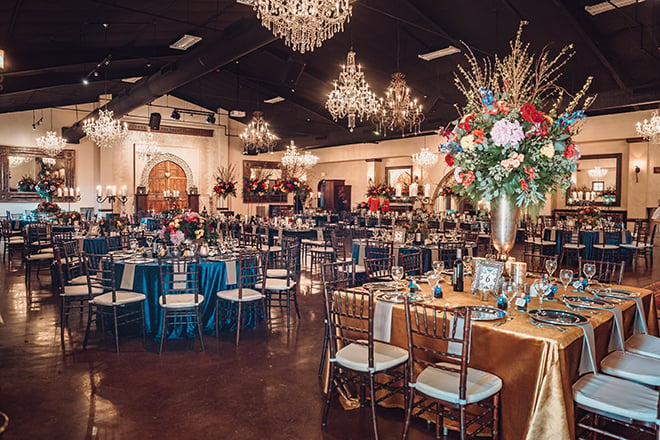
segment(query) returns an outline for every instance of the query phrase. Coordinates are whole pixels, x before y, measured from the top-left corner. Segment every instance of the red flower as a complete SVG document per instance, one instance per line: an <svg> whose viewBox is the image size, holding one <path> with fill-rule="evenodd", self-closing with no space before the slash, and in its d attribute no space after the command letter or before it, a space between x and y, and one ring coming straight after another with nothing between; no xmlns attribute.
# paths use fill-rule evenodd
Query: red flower
<svg viewBox="0 0 660 440"><path fill-rule="evenodd" d="M531 180L535 179L536 178L536 174L534 169L533 167L529 168L526 167L524 170L525 173L528 174L528 179Z"/></svg>
<svg viewBox="0 0 660 440"><path fill-rule="evenodd" d="M518 180L520 184L521 189L525 191L526 190L528 189L528 183L522 178Z"/></svg>
<svg viewBox="0 0 660 440"><path fill-rule="evenodd" d="M477 143L482 143L484 140L484 130L481 128L479 128L472 131L472 135L474 136L474 142Z"/></svg>
<svg viewBox="0 0 660 440"><path fill-rule="evenodd" d="M445 161L447 165L448 166L450 167L454 165L454 157L449 154L448 153L445 157Z"/></svg>
<svg viewBox="0 0 660 440"><path fill-rule="evenodd" d="M566 159L575 157L576 153L576 151L574 145L575 144L570 144L565 148L564 155Z"/></svg>
<svg viewBox="0 0 660 440"><path fill-rule="evenodd" d="M545 119L542 113L536 110L535 106L531 104L524 104L521 109L522 117L526 120L533 123L542 123Z"/></svg>
<svg viewBox="0 0 660 440"><path fill-rule="evenodd" d="M471 126L470 122L473 118L473 116L474 115L470 114L465 117L465 118L460 124L459 122L458 128L462 128L467 131L471 131Z"/></svg>
<svg viewBox="0 0 660 440"><path fill-rule="evenodd" d="M465 188L469 186L474 182L475 178L475 177L472 171L468 171L467 173L462 172L461 171L460 176L462 180L462 184Z"/></svg>

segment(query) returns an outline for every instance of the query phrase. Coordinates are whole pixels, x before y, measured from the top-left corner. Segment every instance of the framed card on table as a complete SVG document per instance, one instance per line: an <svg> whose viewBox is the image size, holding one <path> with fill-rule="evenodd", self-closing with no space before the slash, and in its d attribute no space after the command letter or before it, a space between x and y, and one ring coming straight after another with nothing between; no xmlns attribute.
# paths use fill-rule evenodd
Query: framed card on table
<svg viewBox="0 0 660 440"><path fill-rule="evenodd" d="M489 290L494 292L498 289L504 269L504 262L481 259L476 258L473 260L474 264L474 276L470 292L475 293L482 290Z"/></svg>
<svg viewBox="0 0 660 440"><path fill-rule="evenodd" d="M394 244L404 244L406 240L406 230L403 228L394 228L392 232L392 239Z"/></svg>

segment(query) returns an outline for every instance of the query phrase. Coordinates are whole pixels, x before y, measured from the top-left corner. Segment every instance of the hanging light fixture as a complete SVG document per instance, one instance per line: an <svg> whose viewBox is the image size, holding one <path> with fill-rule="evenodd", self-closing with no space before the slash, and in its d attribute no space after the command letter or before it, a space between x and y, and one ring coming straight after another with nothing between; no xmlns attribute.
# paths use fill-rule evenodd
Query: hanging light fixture
<svg viewBox="0 0 660 440"><path fill-rule="evenodd" d="M270 132L268 123L264 121L262 111L255 111L253 114L253 118L244 131L239 137L243 143L244 154L255 154L267 152L273 152L273 150L276 145L276 136Z"/></svg>
<svg viewBox="0 0 660 440"><path fill-rule="evenodd" d="M158 144L155 139L154 135L151 131L151 128L147 128L147 131L143 133L138 141L135 146L138 156L147 160L147 161L152 159L160 154L160 148Z"/></svg>
<svg viewBox="0 0 660 440"><path fill-rule="evenodd" d="M126 123L122 124L119 120L115 120L113 116L113 111L100 109L97 118L89 118L83 122L83 132L100 148L111 148L126 137L128 133L128 128Z"/></svg>
<svg viewBox="0 0 660 440"><path fill-rule="evenodd" d="M652 113L650 121L645 119L643 122L637 122L636 126L636 130L638 134L648 141L654 144L660 144L660 116L657 110Z"/></svg>
<svg viewBox="0 0 660 440"><path fill-rule="evenodd" d="M360 123L364 118L368 119L376 110L378 105L378 101L374 93L370 90L360 66L355 64L355 52L352 50L348 52L346 65L342 65L342 71L339 75L339 80L334 82L334 90L331 91L326 102L326 107L335 121L348 117L348 127L350 132L354 132L356 117L360 119Z"/></svg>
<svg viewBox="0 0 660 440"><path fill-rule="evenodd" d="M308 169L312 168L318 163L319 159L319 157L315 155L308 151L305 151L302 155L300 161L301 166L306 169Z"/></svg>
<svg viewBox="0 0 660 440"><path fill-rule="evenodd" d="M28 161L32 160L32 158L27 156L8 156L8 160L10 168L16 167L28 162Z"/></svg>
<svg viewBox="0 0 660 440"><path fill-rule="evenodd" d="M282 157L281 162L285 168L290 170L300 166L300 162L301 158L299 152L298 154L297 148L293 140L291 140L289 145L286 147L286 151Z"/></svg>
<svg viewBox="0 0 660 440"><path fill-rule="evenodd" d="M324 41L333 37L336 32L343 31L344 24L349 21L352 11L349 0L255 0L253 6L258 18L262 21L262 25L271 31L276 37L284 39L285 43L294 50L304 53L321 46Z"/></svg>
<svg viewBox="0 0 660 440"><path fill-rule="evenodd" d="M597 166L587 171L589 175L592 179L602 179L607 175L608 171L608 170L599 166Z"/></svg>
<svg viewBox="0 0 660 440"><path fill-rule="evenodd" d="M438 159L437 154L431 153L427 147L422 147L420 152L412 155L412 159L414 164L420 167L425 169L429 168L433 166L437 163Z"/></svg>
<svg viewBox="0 0 660 440"><path fill-rule="evenodd" d="M46 131L46 135L37 138L36 141L37 146L42 150L45 155L52 157L57 156L65 147L67 143L66 139L62 138L63 137L57 135L55 131L52 131L52 107L50 110L50 131Z"/></svg>
<svg viewBox="0 0 660 440"><path fill-rule="evenodd" d="M401 131L403 136L408 131L413 134L419 133L421 124L425 117L422 111L422 105L417 103L417 99L411 97L409 88L405 80L405 75L400 72L396 72L392 75L392 79L385 98L381 98L377 110L372 117L377 127L378 131L386 135L388 130L393 131Z"/></svg>

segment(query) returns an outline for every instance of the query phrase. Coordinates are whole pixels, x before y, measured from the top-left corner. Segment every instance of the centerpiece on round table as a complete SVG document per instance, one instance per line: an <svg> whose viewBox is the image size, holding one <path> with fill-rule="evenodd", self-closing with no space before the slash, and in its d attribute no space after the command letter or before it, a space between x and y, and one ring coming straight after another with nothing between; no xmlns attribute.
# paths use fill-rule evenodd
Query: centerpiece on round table
<svg viewBox="0 0 660 440"><path fill-rule="evenodd" d="M526 209L532 216L536 216L546 201L546 194L570 187L571 174L576 171L580 153L572 138L579 130L579 122L585 118L585 111L596 97L585 95L592 79L588 78L579 92L572 96L556 83L560 75L559 71L573 55L572 44L565 47L553 58L545 48L538 58L528 53L529 46L521 43L522 23L514 41L510 43L511 53L502 59L496 56L494 64L487 60L480 63L468 48L466 56L470 66L468 70L458 66L459 74L455 74L455 84L467 100L463 115L440 134L447 138L440 147L449 166L454 166L455 190L460 196L470 199L475 205L481 200L489 201L491 206L491 227L493 243L501 258L505 259L514 245L520 209ZM567 96L569 100L568 105L562 106Z"/></svg>
<svg viewBox="0 0 660 440"><path fill-rule="evenodd" d="M35 186L37 183L31 176L27 175L21 178L17 184L17 190L20 192L34 192L35 190Z"/></svg>
<svg viewBox="0 0 660 440"><path fill-rule="evenodd" d="M167 243L177 246L184 244L189 246L195 243L203 244L203 242L217 240L217 233L208 220L196 212L185 212L169 219L160 230L158 235L161 240Z"/></svg>
<svg viewBox="0 0 660 440"><path fill-rule="evenodd" d="M61 208L57 204L49 201L44 201L39 203L37 207L33 212L36 214L45 214L56 215L61 212Z"/></svg>
<svg viewBox="0 0 660 440"><path fill-rule="evenodd" d="M48 202L50 202L53 196L57 193L57 189L64 183L62 179L58 178L54 178L49 176L44 176L38 181L34 187L39 196L43 198Z"/></svg>
<svg viewBox="0 0 660 440"><path fill-rule="evenodd" d="M577 214L577 221L582 229L592 230L600 227L601 218L601 214L599 210L594 206L587 206L580 209Z"/></svg>

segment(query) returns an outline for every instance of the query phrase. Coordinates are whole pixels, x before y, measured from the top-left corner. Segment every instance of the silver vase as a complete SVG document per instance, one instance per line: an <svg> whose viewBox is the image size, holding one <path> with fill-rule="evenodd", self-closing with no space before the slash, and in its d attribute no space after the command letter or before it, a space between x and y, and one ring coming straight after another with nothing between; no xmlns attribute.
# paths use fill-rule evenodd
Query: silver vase
<svg viewBox="0 0 660 440"><path fill-rule="evenodd" d="M514 195L503 194L491 200L491 232L493 247L497 250L500 260L506 260L515 243L516 234L520 208L516 204Z"/></svg>

